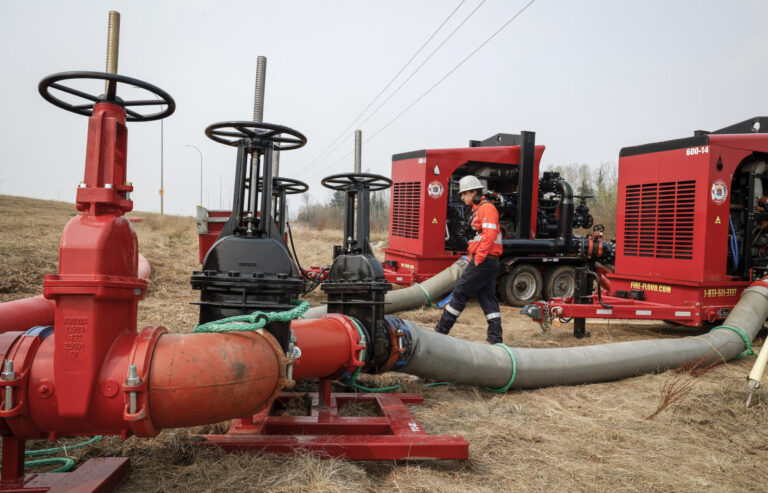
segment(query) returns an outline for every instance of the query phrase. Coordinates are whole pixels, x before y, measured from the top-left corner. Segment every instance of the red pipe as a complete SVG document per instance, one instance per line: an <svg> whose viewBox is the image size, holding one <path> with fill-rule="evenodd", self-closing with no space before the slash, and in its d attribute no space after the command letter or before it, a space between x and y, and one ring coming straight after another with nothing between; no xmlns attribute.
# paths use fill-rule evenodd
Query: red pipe
<svg viewBox="0 0 768 493"><path fill-rule="evenodd" d="M300 358L294 363L293 379L297 381L313 378L336 378L350 374L358 367L363 366L360 356L361 351L365 347L361 344L359 332L349 318L338 314L330 314L318 319L294 320L291 324L291 328L294 334L296 346L302 351Z"/></svg>
<svg viewBox="0 0 768 493"><path fill-rule="evenodd" d="M163 428L184 427L213 423L254 414L270 404L283 387L292 384L286 377L287 360L278 342L266 331L208 334L167 334L162 327L149 327L138 334L132 330L125 330L113 340L93 381L98 382L77 402L70 402L73 391L69 379L57 378L54 365L56 351L63 346L50 329L0 335L0 356L13 360L17 378L0 386L0 403L5 401L5 384L14 389L12 410L0 410L2 421L18 440L78 434L102 434L154 436ZM360 334L351 319L338 314L330 314L317 320L294 320L291 325L297 346L304 351L295 363L293 379L336 378L350 374L362 364ZM127 382L130 365L135 365L138 382ZM130 409L132 392L136 393L135 409ZM62 336L65 342L71 339L70 334Z"/></svg>
<svg viewBox="0 0 768 493"><path fill-rule="evenodd" d="M151 266L148 260L140 253L138 255L138 260L137 277L141 279L148 280L150 279L152 272Z"/></svg>
<svg viewBox="0 0 768 493"><path fill-rule="evenodd" d="M11 331L23 331L36 326L53 326L54 319L55 302L41 295L32 297L20 299L0 304L0 334ZM149 280L152 272L151 265L143 255L138 254L138 279Z"/></svg>
<svg viewBox="0 0 768 493"><path fill-rule="evenodd" d="M4 357L13 361L18 376L15 381L3 382L14 387L12 411L0 410L0 416L17 439L28 439L75 434L102 434L154 436L163 428L183 427L213 423L256 413L268 405L283 387L290 384L285 378L286 360L277 341L267 331L213 334L167 334L163 328L147 328L140 334L128 331L116 339L98 373L99 384L89 393L87 410L81 415L66 415L62 413L62 399L66 400L69 382L57 382L54 371L55 336L51 333L11 334L0 336L14 339ZM132 388L125 385L129 365L136 364L141 381L136 386L136 409L130 410ZM2 386L3 400L6 391Z"/></svg>
<svg viewBox="0 0 768 493"><path fill-rule="evenodd" d="M152 423L159 428L173 428L220 422L232 418L252 415L268 405L287 382L285 378L286 360L278 343L267 331L257 332L206 334L168 334L160 338L155 349L150 372L149 385L150 412Z"/></svg>
<svg viewBox="0 0 768 493"><path fill-rule="evenodd" d="M33 297L20 299L0 304L0 333L12 331L24 331L32 327L40 325L52 325L54 320L54 313L55 303L51 300L47 300L42 295Z"/></svg>

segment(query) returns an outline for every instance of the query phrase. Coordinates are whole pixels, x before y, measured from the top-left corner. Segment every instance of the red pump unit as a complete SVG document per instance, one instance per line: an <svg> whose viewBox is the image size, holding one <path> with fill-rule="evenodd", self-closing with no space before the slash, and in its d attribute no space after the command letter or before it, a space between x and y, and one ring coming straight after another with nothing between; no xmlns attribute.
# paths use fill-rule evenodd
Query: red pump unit
<svg viewBox="0 0 768 493"><path fill-rule="evenodd" d="M523 136L529 135L532 141L533 133L524 131L522 135L498 134L485 142L471 141L469 148L423 150L393 155L389 245L385 250L385 273L388 281L396 284L407 285L426 280L448 267L464 253L464 245L457 237L458 232L454 226L460 212L458 207L445 207L452 195L456 194L459 178L467 174L484 174L492 181L505 184L497 190L519 194L518 202L523 205L517 212L517 238L536 238L538 182L540 160L545 150L544 146L523 146Z"/></svg>
<svg viewBox="0 0 768 493"><path fill-rule="evenodd" d="M585 264L590 259L612 264L613 244L602 240L602 226L596 225L593 234L585 236L575 235L573 229L593 227L593 220L583 196L574 196L571 186L556 172L544 172L539 178L539 167L544 147L535 145L535 133L525 131L518 135L499 134L482 141L470 141L470 148L417 151L393 156L392 176L394 183L391 201L390 226L390 243L386 250L385 271L388 282L406 285L425 280L446 268L466 251L469 239L475 234L467 224L472 211L462 203L458 191L460 178L475 175L483 185L485 197L498 209L502 249L498 287L503 300L513 306L522 306L543 298L572 296L575 283L574 268Z"/></svg>
<svg viewBox="0 0 768 493"><path fill-rule="evenodd" d="M583 289L570 300L554 300L530 308L529 314L542 323L556 317L576 319L576 331L583 330L584 318L656 319L696 326L724 319L751 281L762 278L768 271L768 215L765 208L767 188L766 158L768 151L768 117L756 117L713 132L698 131L691 137L625 148L620 151L618 212L615 273L610 274L610 292L591 294L591 281L583 283Z"/></svg>

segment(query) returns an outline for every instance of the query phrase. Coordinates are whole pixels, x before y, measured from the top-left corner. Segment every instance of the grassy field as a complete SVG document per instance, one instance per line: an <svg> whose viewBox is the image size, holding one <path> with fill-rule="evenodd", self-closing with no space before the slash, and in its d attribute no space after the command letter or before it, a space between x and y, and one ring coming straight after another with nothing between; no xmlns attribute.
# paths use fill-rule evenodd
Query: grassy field
<svg viewBox="0 0 768 493"><path fill-rule="evenodd" d="M464 386L425 388L413 377L396 374L360 378L370 386L401 382L405 390L424 393L425 405L410 408L428 434L461 434L470 442L470 461L434 461L357 463L316 458L305 453L288 458L257 454L227 454L197 446L193 435L201 431L226 430L226 423L196 429L166 430L154 439L108 437L90 448L70 453L79 462L89 457L130 456L133 471L119 491L296 491L529 491L765 491L768 480L768 434L763 427L768 416L767 400L760 394L756 407L744 408L746 377L754 358L744 358L694 378L672 371L603 384L511 392L503 396ZM148 297L139 304L139 327L161 324L173 332L190 332L197 319L197 309L188 303L199 295L189 287L189 275L199 267L194 219L133 212L147 220L135 224L141 251L153 266ZM42 293L42 275L56 271L58 243L63 225L75 214L74 205L0 195L0 302ZM546 334L511 307L503 307L504 341L511 346L554 347L693 335L697 330L656 323L636 324L621 322L587 324L593 337L577 341L570 336L572 325L556 327ZM340 241L340 231L315 231L295 225L296 247L303 266L329 264L333 244ZM452 336L479 341L484 340L485 322L478 305L473 302L459 319ZM693 387L688 395L649 419L659 405L663 387L681 379ZM439 310L425 308L401 313L401 317L431 328L441 315ZM371 241L379 252L387 237L375 234ZM319 289L308 298L314 306L324 299ZM351 408L349 413L365 413L365 409ZM763 344L763 333L755 346Z"/></svg>

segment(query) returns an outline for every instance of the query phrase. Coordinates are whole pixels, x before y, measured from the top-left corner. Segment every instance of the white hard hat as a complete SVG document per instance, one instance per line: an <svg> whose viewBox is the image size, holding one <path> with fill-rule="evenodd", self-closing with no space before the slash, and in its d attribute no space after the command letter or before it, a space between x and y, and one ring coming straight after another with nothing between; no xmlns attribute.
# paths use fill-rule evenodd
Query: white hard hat
<svg viewBox="0 0 768 493"><path fill-rule="evenodd" d="M477 189L481 190L484 188L481 182L476 176L472 175L462 177L459 181L459 193L463 193L463 192Z"/></svg>

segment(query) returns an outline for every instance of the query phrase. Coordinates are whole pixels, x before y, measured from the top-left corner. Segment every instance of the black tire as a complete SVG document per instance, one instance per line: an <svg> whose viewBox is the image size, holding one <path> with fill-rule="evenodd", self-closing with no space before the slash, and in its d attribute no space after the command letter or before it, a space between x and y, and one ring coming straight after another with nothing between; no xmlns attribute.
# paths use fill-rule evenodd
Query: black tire
<svg viewBox="0 0 768 493"><path fill-rule="evenodd" d="M515 266L510 273L502 277L500 285L500 290L503 298L506 303L512 306L521 307L541 299L543 283L541 274L535 266L528 264L523 264Z"/></svg>
<svg viewBox="0 0 768 493"><path fill-rule="evenodd" d="M544 298L548 299L557 298L572 298L575 288L575 271L573 267L569 266L559 266L548 273L546 278L545 287Z"/></svg>

